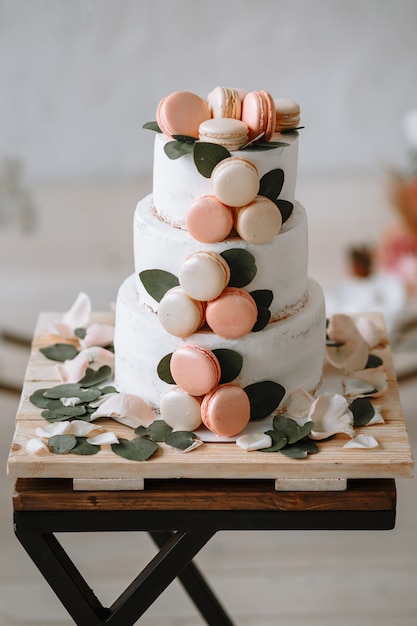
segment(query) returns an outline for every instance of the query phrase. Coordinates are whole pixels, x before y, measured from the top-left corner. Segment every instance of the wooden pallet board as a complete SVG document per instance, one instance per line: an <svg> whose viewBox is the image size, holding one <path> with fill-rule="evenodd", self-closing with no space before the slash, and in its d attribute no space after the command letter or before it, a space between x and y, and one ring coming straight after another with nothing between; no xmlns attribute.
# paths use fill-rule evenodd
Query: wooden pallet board
<svg viewBox="0 0 417 626"><path fill-rule="evenodd" d="M91 490L95 480L98 489L141 489L147 479L189 478L194 479L274 479L279 490L338 490L345 489L347 478L404 478L413 476L413 458L405 420L402 413L395 374L389 347L386 340L373 352L381 357L388 374L388 389L382 398L375 399L375 404L381 405L385 423L356 429L356 433L372 434L380 444L375 449L342 449L348 438L340 434L325 442L318 442L319 452L302 460L291 459L279 453L245 452L233 443L208 442L188 454L162 444L154 456L146 462L132 462L115 455L109 447L103 446L99 453L93 456L63 455L48 453L37 455L29 453L26 449L27 442L34 437L36 428L45 425L41 410L31 404L29 398L35 390L54 386L60 382L55 369L56 363L47 359L39 352L39 348L63 340L51 334L48 328L53 320L60 319L61 313L42 313L39 318L35 333L16 421L16 426L8 462L9 475L18 478L74 478L74 488ZM98 423L105 428L113 431L120 437L133 438L133 430L109 419L104 419ZM112 315L104 313L95 313L94 321L111 322ZM383 324L382 317L372 316L379 325Z"/></svg>

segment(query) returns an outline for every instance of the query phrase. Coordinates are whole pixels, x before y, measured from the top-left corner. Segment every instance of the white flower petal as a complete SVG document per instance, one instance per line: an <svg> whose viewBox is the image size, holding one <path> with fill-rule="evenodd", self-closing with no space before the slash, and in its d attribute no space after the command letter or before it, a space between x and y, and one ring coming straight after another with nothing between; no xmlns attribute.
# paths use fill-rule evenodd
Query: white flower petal
<svg viewBox="0 0 417 626"><path fill-rule="evenodd" d="M371 449L377 447L379 444L377 440L373 437L369 435L360 434L355 437L346 443L342 448L362 448Z"/></svg>
<svg viewBox="0 0 417 626"><path fill-rule="evenodd" d="M373 320L366 316L357 316L354 320L356 327L365 341L368 345L371 350L376 347L383 341L383 334L381 329L377 326Z"/></svg>
<svg viewBox="0 0 417 626"><path fill-rule="evenodd" d="M56 370L60 378L63 383L76 383L81 380L84 376L89 365L89 359L83 352L79 352L75 358L70 360L67 360L62 364L56 366Z"/></svg>
<svg viewBox="0 0 417 626"><path fill-rule="evenodd" d="M347 401L343 396L333 393L322 393L313 403L308 418L314 422L314 427L309 436L314 439L323 439L328 437L337 433L342 433L346 434L350 437L354 436L353 422L354 418Z"/></svg>
<svg viewBox="0 0 417 626"><path fill-rule="evenodd" d="M103 445L107 444L120 443L115 433L111 431L107 431L100 434L90 438L87 438L87 443L94 445Z"/></svg>
<svg viewBox="0 0 417 626"><path fill-rule="evenodd" d="M78 437L83 437L88 435L92 435L92 433L98 434L103 431L103 428L94 424L94 425L83 420L72 420L70 423L70 427L68 433Z"/></svg>
<svg viewBox="0 0 417 626"><path fill-rule="evenodd" d="M236 439L236 443L239 447L247 451L253 451L271 447L272 445L272 438L268 435L262 432L252 433L253 434L242 435Z"/></svg>
<svg viewBox="0 0 417 626"><path fill-rule="evenodd" d="M80 398L76 397L71 397L69 398L61 398L60 400L63 405L67 407L73 407L83 402Z"/></svg>
<svg viewBox="0 0 417 626"><path fill-rule="evenodd" d="M84 292L80 292L72 306L63 316L62 323L66 325L74 330L78 328L85 328L88 324L91 313L91 302L89 297Z"/></svg>
<svg viewBox="0 0 417 626"><path fill-rule="evenodd" d="M37 438L31 438L26 444L25 448L28 453L37 455L49 452L49 449L45 442L41 440L43 439Z"/></svg>
<svg viewBox="0 0 417 626"><path fill-rule="evenodd" d="M141 425L148 426L154 421L155 417L151 407L141 398L135 395L122 392L124 393L113 394L98 408L96 412L91 415L91 421L101 417L109 417L128 425L135 428Z"/></svg>
<svg viewBox="0 0 417 626"><path fill-rule="evenodd" d="M68 434L70 430L71 426L71 421L61 421L59 422L55 422L36 428L35 432L38 437L49 438L56 435Z"/></svg>
<svg viewBox="0 0 417 626"><path fill-rule="evenodd" d="M371 425L378 424L386 423L382 415L381 410L381 406L379 405L374 405L374 409L375 413L372 419L368 422L367 426Z"/></svg>
<svg viewBox="0 0 417 626"><path fill-rule="evenodd" d="M384 394L388 386L387 379L387 373L383 366L367 369L353 372L342 380L345 396L351 400L355 398L365 396L378 397Z"/></svg>
<svg viewBox="0 0 417 626"><path fill-rule="evenodd" d="M204 444L205 443L201 440L197 438L198 439L194 439L192 444L185 449L183 450L178 450L182 453L188 453Z"/></svg>
<svg viewBox="0 0 417 626"><path fill-rule="evenodd" d="M94 323L88 326L85 337L81 340L81 344L83 347L98 346L102 347L111 345L114 340L114 325Z"/></svg>
<svg viewBox="0 0 417 626"><path fill-rule="evenodd" d="M288 400L286 411L287 415L293 418L308 418L309 413L312 404L315 398L303 389L297 389L290 394Z"/></svg>
<svg viewBox="0 0 417 626"><path fill-rule="evenodd" d="M343 369L346 373L365 368L369 354L369 346L361 335L352 319L349 315L339 314L335 314L330 317L327 332L329 338L333 343L341 345L331 346L326 346L326 357L330 364L339 369Z"/></svg>

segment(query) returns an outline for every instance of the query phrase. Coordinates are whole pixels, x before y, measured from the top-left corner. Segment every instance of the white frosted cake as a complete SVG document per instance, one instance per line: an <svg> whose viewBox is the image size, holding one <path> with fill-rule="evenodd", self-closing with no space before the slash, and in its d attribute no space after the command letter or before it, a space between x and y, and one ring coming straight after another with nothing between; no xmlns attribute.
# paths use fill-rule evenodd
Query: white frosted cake
<svg viewBox="0 0 417 626"><path fill-rule="evenodd" d="M216 88L205 100L187 92L177 92L162 100L157 109L157 124L148 124L156 132L154 150L153 193L138 202L134 218L134 272L121 286L117 299L115 337L115 374L118 390L141 396L174 427L184 427L181 412L193 414L188 423L194 429L200 421L219 435L234 435L244 428L256 403L248 389L258 384L259 391L274 387L280 389L279 410L283 409L290 392L301 388L311 393L317 390L321 382L326 330L324 299L320 286L308 276L307 216L304 208L295 199L298 146L298 116L280 110L281 104L291 108L295 102L274 100L266 93ZM224 392L243 393L249 395L249 413L238 426L224 426L204 416L210 397L221 398ZM285 128L278 121L291 119Z"/></svg>

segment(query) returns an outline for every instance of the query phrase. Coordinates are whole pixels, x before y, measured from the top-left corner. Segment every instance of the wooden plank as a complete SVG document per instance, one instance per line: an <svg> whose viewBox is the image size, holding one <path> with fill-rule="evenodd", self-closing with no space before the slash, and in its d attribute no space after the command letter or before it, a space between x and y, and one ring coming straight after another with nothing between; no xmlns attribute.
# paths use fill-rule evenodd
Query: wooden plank
<svg viewBox="0 0 417 626"><path fill-rule="evenodd" d="M144 479L139 477L137 478L129 479L125 478L121 479L105 478L92 479L88 478L73 479L73 489L76 491L123 491L144 490Z"/></svg>
<svg viewBox="0 0 417 626"><path fill-rule="evenodd" d="M16 483L13 504L15 510L45 511L98 510L259 510L305 511L348 510L390 511L396 509L396 491L394 479L362 480L349 480L347 490L339 492L276 492L272 480L193 480L189 481L175 480L146 480L145 490L128 492L100 491L73 491L71 479L53 479L19 478Z"/></svg>
<svg viewBox="0 0 417 626"><path fill-rule="evenodd" d="M349 478L390 478L411 477L413 473L413 459L405 421L402 413L396 380L389 348L385 339L373 352L381 356L388 373L388 389L384 396L375 400L375 404L381 405L385 424L355 429L357 433L373 434L380 445L372 450L342 449L348 440L347 436L339 435L326 442L318 442L319 453L302 460L292 459L280 454L267 454L260 452L245 452L232 443L207 443L190 453L186 454L162 444L156 454L147 462L132 462L115 455L109 446L103 448L95 456L61 455L49 453L35 455L27 452L26 443L35 436L36 427L46 425L39 409L30 403L30 395L37 389L50 387L59 382L56 377L55 364L39 353L39 348L56 342L57 338L48 331L48 325L60 315L54 313L40 315L33 342L33 346L16 420L16 427L8 462L9 475L18 477L64 478L101 480L105 479L141 481L147 479L191 478L196 479L267 479L283 481L293 480L338 481L339 486ZM133 438L133 430L107 419L97 422L107 430L112 430L120 437ZM111 322L111 315L100 313L95 315L95 319L105 322ZM381 325L382 316L372 316ZM325 380L328 373L325 368Z"/></svg>

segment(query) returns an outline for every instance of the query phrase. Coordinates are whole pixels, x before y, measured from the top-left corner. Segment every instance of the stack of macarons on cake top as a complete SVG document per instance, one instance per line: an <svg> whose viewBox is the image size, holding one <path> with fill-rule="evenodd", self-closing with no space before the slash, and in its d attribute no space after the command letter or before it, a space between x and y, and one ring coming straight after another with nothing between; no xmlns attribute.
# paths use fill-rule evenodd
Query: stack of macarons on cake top
<svg viewBox="0 0 417 626"><path fill-rule="evenodd" d="M236 436L245 428L251 418L251 403L247 390L222 373L222 361L227 350L222 351L222 360L217 352L198 344L199 333L211 333L228 340L238 340L248 334L263 327L261 318L265 311L265 303L260 306L257 296L243 288L252 280L253 274L245 280L235 280L239 259L244 265L253 262L252 254L244 249L238 250L235 261L233 248L225 255L210 249L210 245L227 240L242 240L255 246L265 246L277 236L286 218L275 201L263 193L271 184L260 179L257 167L250 160L230 153L255 146L265 150L274 146L278 120L285 119L285 132L299 128L299 106L293 102L293 109L298 109L298 116L286 114L291 108L286 100L282 119L277 104L268 92L217 87L204 99L193 93L180 90L161 99L156 112L156 126L144 125L164 134L168 139L166 154L174 160L194 149L194 161L201 175L211 179L212 193L193 198L186 210L185 229L189 237L205 245L188 256L181 264L178 275L168 287L161 290L157 312L159 322L167 333L184 340L179 347L161 360L157 370L160 376L161 363L168 364L168 373L165 380L174 386L160 398L161 417L175 429L194 430L202 423L211 431L222 436ZM146 271L139 275L146 288Z"/></svg>

